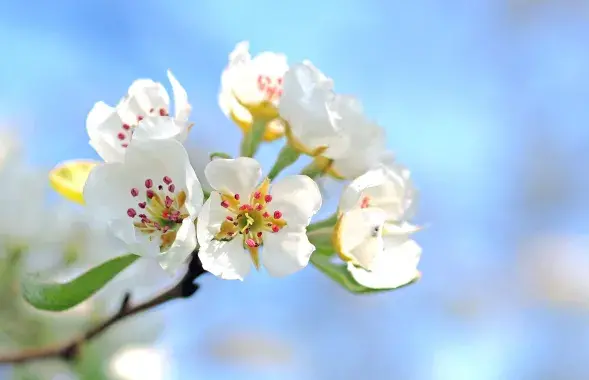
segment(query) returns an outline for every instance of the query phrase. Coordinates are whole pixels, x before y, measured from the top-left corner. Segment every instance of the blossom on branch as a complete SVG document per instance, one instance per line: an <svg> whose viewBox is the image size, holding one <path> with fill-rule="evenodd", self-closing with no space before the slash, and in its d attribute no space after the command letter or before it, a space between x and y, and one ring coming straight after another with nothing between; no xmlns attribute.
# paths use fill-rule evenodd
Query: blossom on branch
<svg viewBox="0 0 589 380"><path fill-rule="evenodd" d="M144 137L148 134L150 138L167 138L174 137L181 141L185 140L191 125L188 120L191 112L191 106L188 101L187 92L169 70L167 73L172 89L175 111L174 115L170 116L170 97L162 84L149 79L139 79L133 82L129 88L127 93L114 108L102 102L97 102L89 113L86 122L86 126L91 145L105 162L118 162L122 161L127 147L138 132L143 123L146 130L140 134Z"/></svg>
<svg viewBox="0 0 589 380"><path fill-rule="evenodd" d="M117 237L127 244L130 253L156 258L164 269L174 272L184 263L196 246L195 226L194 222L203 202L203 191L194 171L189 162L188 155L182 144L175 140L139 140L133 142L128 148L123 162L105 163L94 168L90 173L84 189L84 198L89 212L106 223Z"/></svg>
<svg viewBox="0 0 589 380"><path fill-rule="evenodd" d="M244 157L234 159L216 159L210 162L205 170L206 178L214 190L204 206L197 223L197 235L200 246L199 255L203 268L221 278L242 280L251 271L252 262L258 269L262 264L271 276L284 276L294 273L307 265L310 257L315 248L309 241L306 234L306 228L312 216L320 209L322 201L317 184L307 176L297 175L285 177L271 185L268 179L260 181L262 176L260 164L256 160ZM259 251L263 246L263 251L260 258Z"/></svg>
<svg viewBox="0 0 589 380"><path fill-rule="evenodd" d="M393 288L401 286L415 279L418 275L417 266L421 252L420 247L410 239L411 234L420 229L407 221L413 214L416 203L416 191L411 183L409 171L397 164L387 166L383 165L360 176L345 189L340 201L339 210L341 214L334 230L334 247L342 259L348 263L348 270L359 283L369 288Z"/></svg>
<svg viewBox="0 0 589 380"><path fill-rule="evenodd" d="M263 52L252 58L249 52L249 43L245 41L237 44L234 50L229 57L229 62L221 77L221 88L218 99L221 110L245 132L251 130L255 117L262 117L268 120L263 137L268 142L284 136L284 127L278 118L277 107L282 93L283 77L288 68L287 57L282 54L270 52Z"/></svg>

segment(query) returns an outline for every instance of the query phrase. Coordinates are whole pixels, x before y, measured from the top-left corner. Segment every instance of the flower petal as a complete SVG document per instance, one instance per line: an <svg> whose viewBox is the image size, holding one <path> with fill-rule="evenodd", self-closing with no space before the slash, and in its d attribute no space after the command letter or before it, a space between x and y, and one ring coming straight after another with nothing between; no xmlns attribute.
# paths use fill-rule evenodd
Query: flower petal
<svg viewBox="0 0 589 380"><path fill-rule="evenodd" d="M262 171L259 163L254 159L246 157L240 157L235 159L216 159L210 162L205 168L205 175L212 188L222 193L235 194L239 194L243 196L249 196L254 190L260 180Z"/></svg>
<svg viewBox="0 0 589 380"><path fill-rule="evenodd" d="M286 276L294 273L307 266L311 255L315 251L315 246L309 242L308 238L305 232L291 231L286 227L278 233L267 234L264 239L264 246L262 256L262 264L271 276L278 277Z"/></svg>
<svg viewBox="0 0 589 380"><path fill-rule="evenodd" d="M99 220L105 220L116 219L125 215L127 208L136 205L130 193L129 195L130 184L128 183L129 175L123 163L109 163L95 166L90 172L83 188L83 196L88 212Z"/></svg>
<svg viewBox="0 0 589 380"><path fill-rule="evenodd" d="M187 151L181 143L172 139L164 140L142 140L134 141L127 149L125 160L125 164L128 172L132 172L135 177L140 176L139 183L143 183L148 177L155 181L161 181L165 175L170 177L176 185L187 190L187 198L186 207L191 216L195 218L202 205L204 197L200 183L193 168L190 163L189 157Z"/></svg>
<svg viewBox="0 0 589 380"><path fill-rule="evenodd" d="M192 108L188 100L188 96L186 91L169 69L167 75L171 85L174 99L175 117L178 121L187 122L191 112Z"/></svg>
<svg viewBox="0 0 589 380"><path fill-rule="evenodd" d="M386 138L384 129L378 125L368 122L360 124L355 123L349 127L346 133L352 143L345 152L343 152L339 158L334 159L332 167L340 176L349 179L354 179L371 169L377 166L381 157L385 151L386 147Z"/></svg>
<svg viewBox="0 0 589 380"><path fill-rule="evenodd" d="M401 245L389 248L374 260L372 271L367 271L362 268L357 267L352 263L348 263L348 269L356 281L364 286L375 289L393 289L405 285L414 280L420 275L417 269L421 254L421 247L415 242L410 240Z"/></svg>
<svg viewBox="0 0 589 380"><path fill-rule="evenodd" d="M273 84L277 86L279 80L281 80L284 74L288 69L287 59L285 55L271 52L262 52L256 56L248 63L232 67L235 72L231 77L232 82L231 87L234 94L242 103L254 105L262 103L264 101L273 100L268 98L266 91L261 90L257 80L259 76L267 77Z"/></svg>
<svg viewBox="0 0 589 380"><path fill-rule="evenodd" d="M137 115L148 116L151 112L159 112L159 109L163 109L169 112L169 105L170 101L168 93L163 85L150 79L138 79L132 83L128 90L128 96L135 98L141 110Z"/></svg>
<svg viewBox="0 0 589 380"><path fill-rule="evenodd" d="M49 176L49 181L54 190L65 198L69 200L80 204L84 204L83 189L90 172L99 162L84 160L73 160L69 161L63 162L50 171Z"/></svg>
<svg viewBox="0 0 589 380"><path fill-rule="evenodd" d="M123 160L125 150L117 136L122 130L123 121L115 109L107 105L103 102L97 102L87 116L86 127L90 140L90 144L104 161L109 162L119 162Z"/></svg>
<svg viewBox="0 0 589 380"><path fill-rule="evenodd" d="M158 260L162 268L172 275L185 265L187 260L196 247L197 245L196 231L194 221L186 217L177 233L176 239L170 248L159 256Z"/></svg>
<svg viewBox="0 0 589 380"><path fill-rule="evenodd" d="M303 175L291 175L278 180L271 185L270 192L273 198L271 205L274 207L279 207L285 204L291 205L300 210L300 213L308 218L307 225L312 216L316 214L321 207L322 203L321 193L317 184L310 177Z"/></svg>
<svg viewBox="0 0 589 380"><path fill-rule="evenodd" d="M409 177L408 170L397 164L389 166L381 165L374 169L367 172L356 179L344 190L339 206L340 212L344 212L360 205L366 196L371 207L377 207L383 209L387 214L387 220L394 221L401 221L410 216L416 202L416 192Z"/></svg>
<svg viewBox="0 0 589 380"><path fill-rule="evenodd" d="M328 78L308 60L300 64L294 65L284 74L284 84L283 93L280 100L279 109L280 114L289 124L291 132L295 139L309 151L313 151L324 146L328 147L324 153L333 159L347 149L350 142L344 134L340 133L341 113L346 111L341 109L345 102L335 100L348 97L337 95L333 92L333 81Z"/></svg>
<svg viewBox="0 0 589 380"><path fill-rule="evenodd" d="M382 210L375 208L357 208L343 214L340 218L335 227L335 248L341 257L365 268L370 269L376 256L380 254L384 248L384 243L382 238L383 226L385 221L386 215Z"/></svg>
<svg viewBox="0 0 589 380"><path fill-rule="evenodd" d="M217 210L220 198L217 193L212 193L210 198L206 201L204 205L197 221L197 238L200 246L198 254L204 269L217 276L223 279L232 280L242 280L248 275L251 270L252 262L245 250L241 239L235 238L230 241L220 241L214 240L214 233L219 230L221 220L220 219L222 211Z"/></svg>
<svg viewBox="0 0 589 380"><path fill-rule="evenodd" d="M185 141L188 135L188 123L177 120L171 117L165 117L158 116L156 117L149 117L144 119L140 122L138 124L134 131L133 140L168 139L175 139L181 142Z"/></svg>

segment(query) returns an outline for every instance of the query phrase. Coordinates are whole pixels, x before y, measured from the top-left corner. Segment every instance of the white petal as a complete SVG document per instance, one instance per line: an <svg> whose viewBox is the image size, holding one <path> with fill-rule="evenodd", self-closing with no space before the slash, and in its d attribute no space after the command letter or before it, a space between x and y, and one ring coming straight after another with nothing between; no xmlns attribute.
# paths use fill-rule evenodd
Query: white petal
<svg viewBox="0 0 589 380"><path fill-rule="evenodd" d="M212 188L222 193L237 194L247 197L251 194L259 182L262 174L261 166L255 159L246 157L240 157L235 159L217 159L210 162L205 168L205 175Z"/></svg>
<svg viewBox="0 0 589 380"><path fill-rule="evenodd" d="M308 61L303 63L292 66L284 76L284 87L279 106L280 115L289 123L292 133L303 145L312 150L322 146L329 146L325 154L332 158L336 157L346 150L350 144L349 138L344 134L340 132L340 107L344 102L336 102L338 98L343 96L337 95L332 91L333 82Z"/></svg>
<svg viewBox="0 0 589 380"><path fill-rule="evenodd" d="M159 256L159 262L162 268L171 274L175 274L179 269L184 267L189 256L193 252L197 245L196 231L194 221L189 218L185 218L182 224L176 235L176 239L170 248Z"/></svg>
<svg viewBox="0 0 589 380"><path fill-rule="evenodd" d="M237 101L233 94L230 90L222 90L219 95L218 99L219 105L222 111L227 117L231 117L231 113L239 120L245 123L252 123L253 119L251 113Z"/></svg>
<svg viewBox="0 0 589 380"><path fill-rule="evenodd" d="M117 217L119 218L109 220L107 225L112 235L116 237L126 244L126 251L137 255L156 259L160 254L160 249L159 240L155 239L149 239L149 235L143 234L134 228L129 218L125 217Z"/></svg>
<svg viewBox="0 0 589 380"><path fill-rule="evenodd" d="M278 81L281 80L284 74L288 69L287 59L285 55L271 52L262 52L246 64L234 68L234 70L239 70L238 75L232 76L232 83L231 87L236 97L246 104L258 104L265 100L269 100L266 93L259 88L258 81L258 76L264 76L269 78L274 86L279 87Z"/></svg>
<svg viewBox="0 0 589 380"><path fill-rule="evenodd" d="M382 210L374 208L357 208L343 214L337 224L335 233L338 242L337 247L339 253L365 268L370 269L376 256L380 254L384 248L384 243L382 237L382 229L386 215Z"/></svg>
<svg viewBox="0 0 589 380"><path fill-rule="evenodd" d="M265 234L262 256L262 263L270 275L277 277L283 277L294 273L307 266L311 255L316 247L310 243L305 232L291 232L288 227L277 233Z"/></svg>
<svg viewBox="0 0 589 380"><path fill-rule="evenodd" d="M151 110L157 114L162 108L169 112L169 105L170 101L169 96L165 88L161 83L148 79L140 79L133 82L129 88L128 95L136 99L142 111L141 116L148 116Z"/></svg>
<svg viewBox="0 0 589 380"><path fill-rule="evenodd" d="M185 148L179 141L171 140L138 140L133 142L127 149L127 153L125 159L125 165L129 174L139 178L139 183L135 182L136 187L141 188L144 181L149 178L156 182L161 182L164 176L169 176L176 183L177 191L184 188L187 192L187 198L186 207L191 216L195 217L200 209L204 198L201 186L193 168L190 163L188 155Z"/></svg>
<svg viewBox="0 0 589 380"><path fill-rule="evenodd" d="M210 196L203 206L202 210L198 217L200 221L206 219L206 223L201 223L197 224L197 231L198 241L207 241L213 239L215 234L219 232L222 223L230 213L227 209L220 206L221 200L219 193L213 191ZM207 214L204 214L204 208L208 204Z"/></svg>
<svg viewBox="0 0 589 380"><path fill-rule="evenodd" d="M121 218L126 215L126 210L136 204L133 198L129 193L130 185L128 182L128 173L123 163L107 163L109 164L98 165L91 170L85 184L83 191L85 206L89 213L97 218L97 220L107 221L113 219Z"/></svg>
<svg viewBox="0 0 589 380"><path fill-rule="evenodd" d="M184 88L175 77L169 69L167 75L171 85L174 99L175 117L178 121L187 122L191 112L192 108L188 100L188 96L186 91Z"/></svg>
<svg viewBox="0 0 589 380"><path fill-rule="evenodd" d="M333 163L333 168L343 177L349 179L353 179L363 174L369 170L377 166L386 148L386 138L384 129L377 125L369 123L363 124L354 124L347 133L352 144L348 148L340 157L335 159Z"/></svg>
<svg viewBox="0 0 589 380"><path fill-rule="evenodd" d="M238 43L237 43L234 49L229 56L230 65L241 64L247 63L251 60L251 56L249 52L249 41L243 41Z"/></svg>
<svg viewBox="0 0 589 380"><path fill-rule="evenodd" d="M243 241L237 237L230 241L219 241L213 240L214 232L218 231L220 224L219 218L220 214L216 209L220 198L214 192L204 205L197 221L197 238L200 246L198 254L204 269L221 278L229 280L243 280L251 270L252 262L250 257L243 247Z"/></svg>
<svg viewBox="0 0 589 380"><path fill-rule="evenodd" d="M322 202L321 193L317 184L310 177L303 175L293 175L282 178L271 185L270 192L273 198L273 203L269 204L274 208L279 204L290 204L301 210L303 214L309 219L321 208Z"/></svg>
<svg viewBox="0 0 589 380"><path fill-rule="evenodd" d="M404 168L395 164L394 166L386 167L382 165L375 169L369 171L355 180L345 189L341 199L339 207L341 212L344 212L358 206L366 196L368 197L370 206L383 209L387 214L387 220L396 221L401 221L409 216L409 211L415 206L415 191L409 178L409 172Z"/></svg>
<svg viewBox="0 0 589 380"><path fill-rule="evenodd" d="M156 117L148 117L139 122L133 134L133 140L168 139L175 139L181 142L185 141L188 135L188 123L180 121L171 117L165 117L158 116Z"/></svg>
<svg viewBox="0 0 589 380"><path fill-rule="evenodd" d="M387 250L377 257L374 261L372 271L367 271L361 268L356 267L352 263L348 263L348 269L356 281L364 286L375 289L393 289L404 285L414 280L419 274L417 267L421 254L421 247L415 242L410 240L403 244Z"/></svg>
<svg viewBox="0 0 589 380"><path fill-rule="evenodd" d="M107 162L118 162L122 161L125 153L125 149L122 145L122 141L118 139L118 133L124 133L127 140L129 135L122 129L123 122L114 108L111 107L102 102L97 102L87 116L86 125L87 130L90 140L90 145L94 148L101 158Z"/></svg>

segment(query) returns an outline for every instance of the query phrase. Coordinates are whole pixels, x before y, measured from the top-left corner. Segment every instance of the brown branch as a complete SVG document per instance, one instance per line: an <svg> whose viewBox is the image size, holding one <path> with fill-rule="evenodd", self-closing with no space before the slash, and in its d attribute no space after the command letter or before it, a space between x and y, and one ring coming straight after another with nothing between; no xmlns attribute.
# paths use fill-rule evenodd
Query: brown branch
<svg viewBox="0 0 589 380"><path fill-rule="evenodd" d="M118 312L101 323L91 328L84 333L74 339L63 343L37 348L26 349L19 352L7 354L0 354L0 364L16 364L39 360L60 358L71 362L77 358L81 348L85 343L95 338L123 319L142 312L156 307L160 305L179 298L187 298L193 295L199 288L198 284L194 283L195 279L206 272L202 267L196 251L192 255L188 270L181 280L174 286L151 299L145 302L131 306L131 293L126 293L120 307Z"/></svg>

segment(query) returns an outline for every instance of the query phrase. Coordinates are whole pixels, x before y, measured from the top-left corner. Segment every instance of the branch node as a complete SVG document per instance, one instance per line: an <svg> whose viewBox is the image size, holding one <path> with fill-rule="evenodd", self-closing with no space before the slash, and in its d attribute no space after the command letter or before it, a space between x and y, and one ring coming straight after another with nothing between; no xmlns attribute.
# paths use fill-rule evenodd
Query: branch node
<svg viewBox="0 0 589 380"><path fill-rule="evenodd" d="M189 298L190 297L199 289L199 285L195 283L187 281L186 281L182 283L181 290L181 297L185 298Z"/></svg>
<svg viewBox="0 0 589 380"><path fill-rule="evenodd" d="M61 353L60 352L60 357L67 362L72 362L76 360L80 353L80 344L76 342L71 344L63 349Z"/></svg>
<svg viewBox="0 0 589 380"><path fill-rule="evenodd" d="M124 315L129 311L130 307L131 294L130 292L126 292L121 303L121 305L119 309L119 315Z"/></svg>

